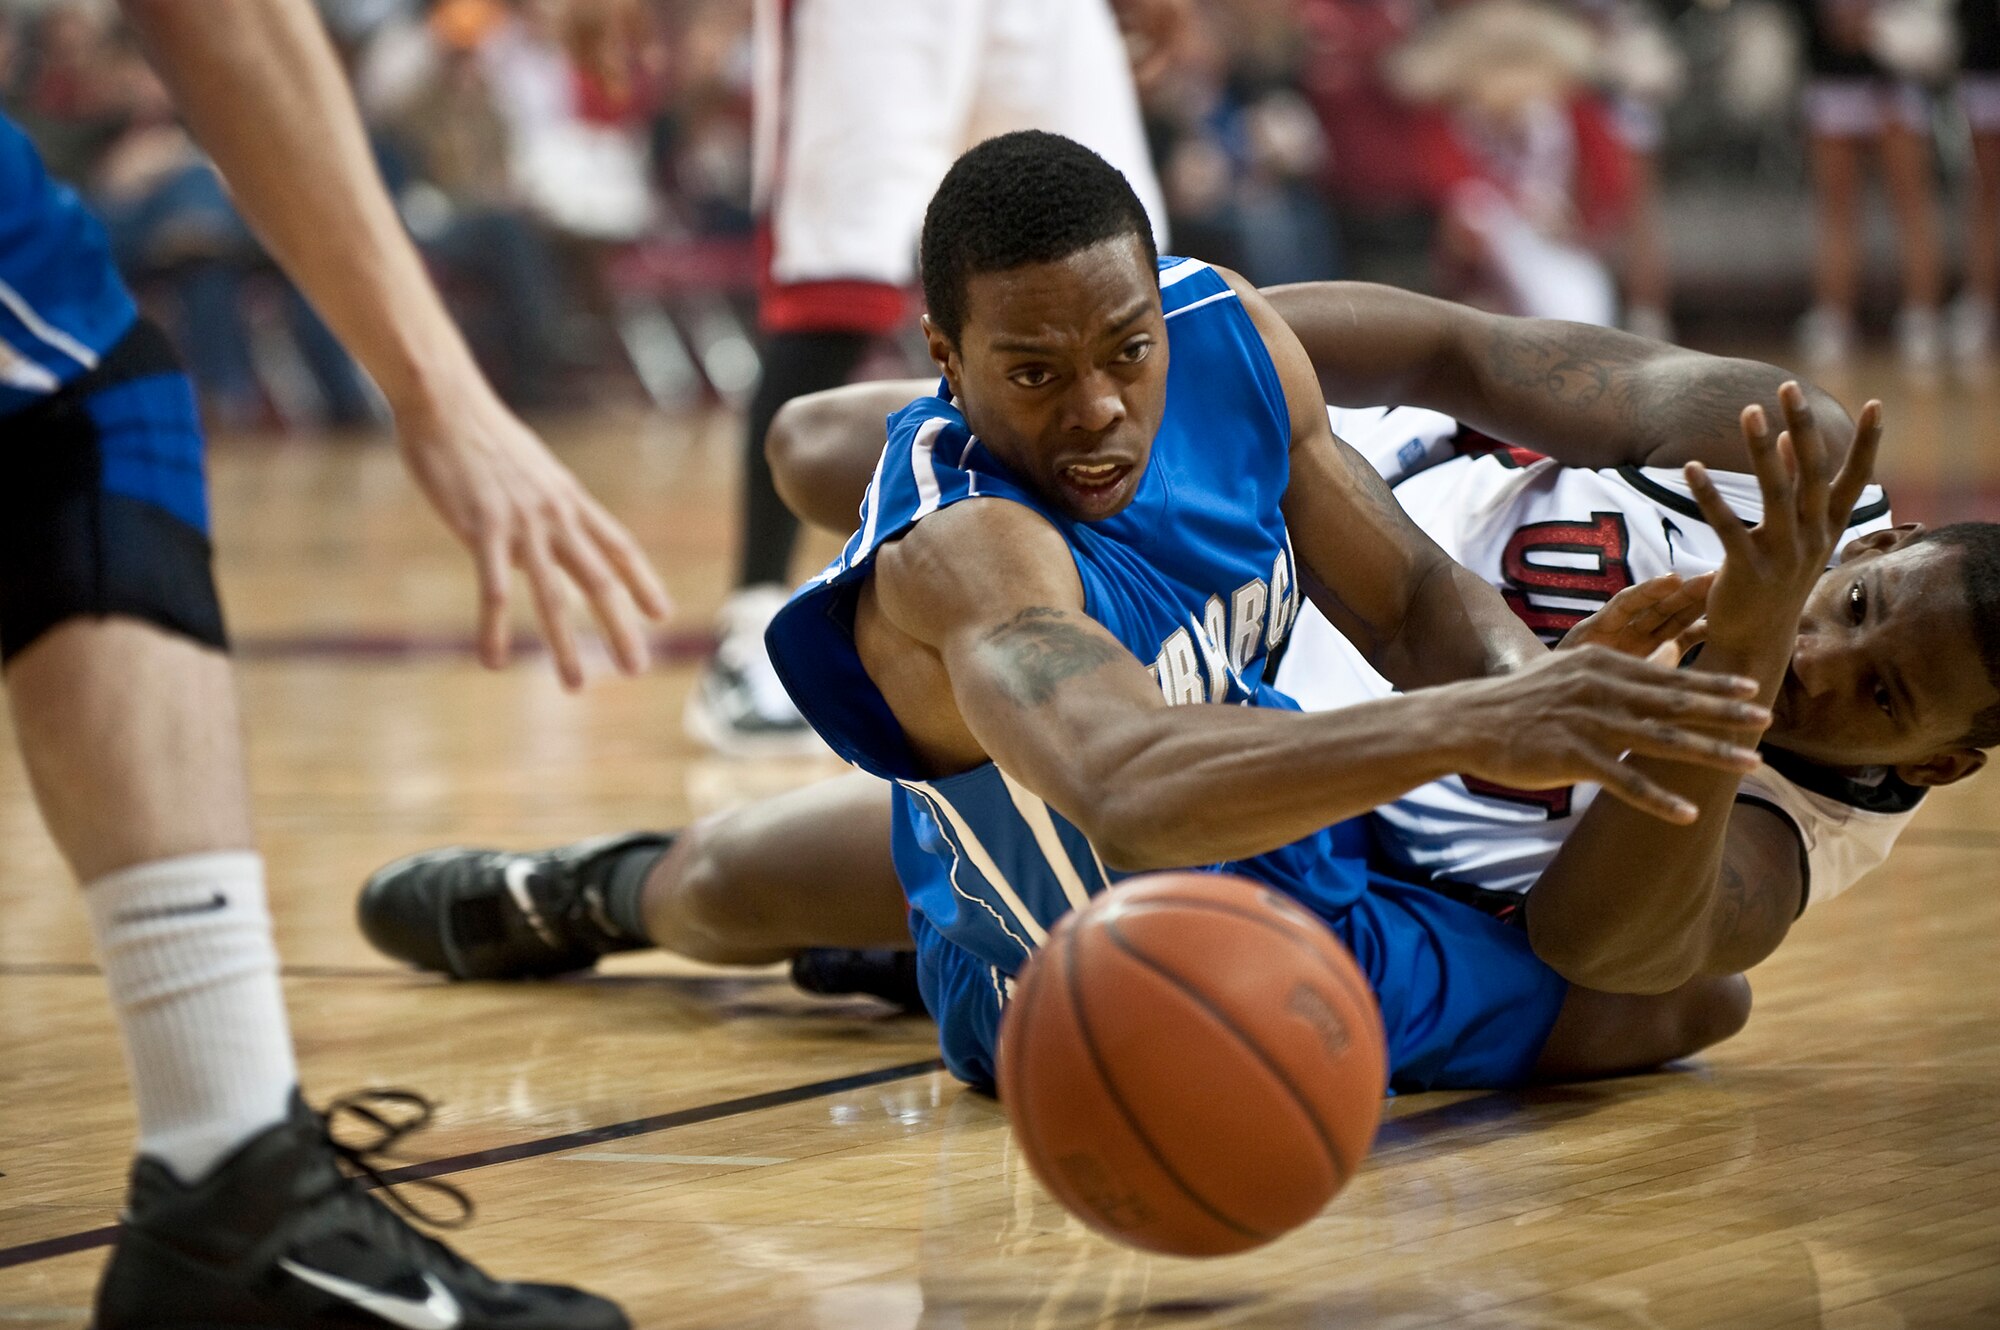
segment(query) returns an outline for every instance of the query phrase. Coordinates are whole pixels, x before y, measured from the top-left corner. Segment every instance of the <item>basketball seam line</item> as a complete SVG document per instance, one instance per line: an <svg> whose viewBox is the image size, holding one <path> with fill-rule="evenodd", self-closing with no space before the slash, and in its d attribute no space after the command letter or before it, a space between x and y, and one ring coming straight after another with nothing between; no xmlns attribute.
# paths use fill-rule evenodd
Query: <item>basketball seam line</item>
<svg viewBox="0 0 2000 1330"><path fill-rule="evenodd" d="M1188 1200L1222 1226L1247 1237L1266 1242L1277 1236L1245 1225L1225 1215L1194 1189L1171 1165L1139 1122L1106 1069L1098 1050L1076 977L1076 968L1071 954L1074 950L1073 938L1064 946L1063 975L1085 1048L1101 1085L1133 1135L1163 1174Z"/></svg>
<svg viewBox="0 0 2000 1330"><path fill-rule="evenodd" d="M1382 1021L1379 1001L1372 989L1364 982L1361 992L1357 994L1347 973L1330 964L1313 948L1306 944L1289 929L1278 926L1262 915L1215 901L1170 898L1119 903L1122 910L1132 913L1169 906L1222 913L1254 924L1284 939L1289 945L1310 955L1316 964L1332 978L1350 999L1376 1013L1378 1022ZM1385 1050L1387 1042L1385 1028L1384 1033Z"/></svg>
<svg viewBox="0 0 2000 1330"><path fill-rule="evenodd" d="M1290 1097L1312 1127L1337 1177L1336 1190L1345 1186L1351 1174L1341 1154L1307 1099L1294 1082L1238 1024L1199 991L1127 943L1114 920L1106 920L1103 927L1113 943L1130 958L1154 973L1177 989L1207 1012L1259 1061Z"/></svg>

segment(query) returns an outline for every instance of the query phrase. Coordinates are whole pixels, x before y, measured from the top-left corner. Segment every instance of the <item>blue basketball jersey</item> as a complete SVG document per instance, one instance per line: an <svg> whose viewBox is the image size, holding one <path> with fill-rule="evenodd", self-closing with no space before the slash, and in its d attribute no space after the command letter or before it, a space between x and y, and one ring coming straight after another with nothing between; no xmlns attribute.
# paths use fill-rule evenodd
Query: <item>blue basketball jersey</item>
<svg viewBox="0 0 2000 1330"><path fill-rule="evenodd" d="M1300 590L1280 504L1288 483L1291 426L1283 390L1261 336L1223 277L1199 261L1161 259L1160 280L1171 356L1165 414L1136 493L1127 509L1099 523L1072 520L1039 499L981 444L944 393L914 402L888 419L888 439L865 500L860 529L832 565L798 591L773 622L766 639L779 675L807 719L843 759L896 784L895 859L910 903L941 934L992 967L996 987L1015 972L1058 917L1116 881L1077 827L994 763L938 779L925 774L859 658L852 635L856 601L880 548L935 511L978 497L1020 503L1047 520L1067 541L1082 583L1086 611L1150 669L1170 704L1236 704L1297 709L1264 678L1267 655L1284 639L1300 606ZM1325 914L1336 914L1365 891L1364 838L1355 824L1344 824L1250 861L1212 866L1257 877Z"/></svg>
<svg viewBox="0 0 2000 1330"><path fill-rule="evenodd" d="M12 121L0 116L0 415L11 412L47 395L98 364L100 357L135 323L136 310L115 269L103 229L72 190L49 177L33 144Z"/></svg>

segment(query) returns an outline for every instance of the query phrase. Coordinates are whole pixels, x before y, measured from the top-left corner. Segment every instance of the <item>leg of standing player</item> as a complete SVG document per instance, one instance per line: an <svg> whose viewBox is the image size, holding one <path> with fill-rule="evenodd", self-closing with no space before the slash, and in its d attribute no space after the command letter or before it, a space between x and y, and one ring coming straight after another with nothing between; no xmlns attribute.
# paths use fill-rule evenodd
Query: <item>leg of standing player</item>
<svg viewBox="0 0 2000 1330"><path fill-rule="evenodd" d="M763 450L771 420L788 399L845 383L875 340L903 325L922 210L954 156L972 141L1030 126L1064 133L1098 150L1128 175L1154 219L1164 219L1163 199L1149 159L1126 51L1106 0L758 0L755 171L766 267L760 303L764 364L745 427L743 526L736 589L724 611L718 655L691 697L686 721L693 736L726 753L816 750L817 742L775 679L763 654L762 631L787 591L798 522L777 495Z"/></svg>
<svg viewBox="0 0 2000 1330"><path fill-rule="evenodd" d="M961 143L976 56L975 0L917 4L907 0L759 0L755 12L754 177L765 265L760 292L762 367L746 424L741 538L736 587L723 612L719 652L692 694L686 718L691 735L726 753L812 751L818 743L774 678L763 652L762 630L787 593L797 524L776 493L763 449L771 418L790 397L840 385L849 378L874 340L903 323L917 231L924 203Z"/></svg>
<svg viewBox="0 0 2000 1330"><path fill-rule="evenodd" d="M386 1209L344 1180L320 1122L300 1101L261 864L253 846L239 719L209 562L201 441L192 389L156 329L138 324L70 385L7 417L12 473L0 492L0 645L9 700L26 766L51 833L80 881L128 1064L139 1124L139 1153L117 1249L97 1296L97 1330L148 1330L252 1311L273 1328L318 1323L355 1289L364 1295L427 1268L439 1302L488 1297L520 1326L613 1328L626 1324L610 1304L565 1290L521 1287L506 1293L474 1269L423 1251ZM338 1234L365 1235L339 1257L326 1254Z"/></svg>

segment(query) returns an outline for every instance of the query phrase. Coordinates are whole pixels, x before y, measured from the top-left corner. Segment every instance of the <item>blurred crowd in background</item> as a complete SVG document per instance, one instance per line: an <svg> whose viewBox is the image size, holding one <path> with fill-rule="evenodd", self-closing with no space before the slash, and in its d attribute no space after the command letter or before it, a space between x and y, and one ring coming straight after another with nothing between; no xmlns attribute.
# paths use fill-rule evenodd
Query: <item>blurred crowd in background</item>
<svg viewBox="0 0 2000 1330"><path fill-rule="evenodd" d="M1500 309L1623 325L1656 337L1796 337L1801 363L1824 371L1879 331L1911 370L1983 366L1992 356L2000 264L2000 0L1204 0L1170 67L1143 88L1150 134L1168 196L1174 250L1234 266L1260 285L1340 276L1388 281ZM751 0L321 0L402 213L501 392L527 410L599 400L615 378L667 405L741 397L757 377L750 184ZM105 218L119 262L149 308L177 334L215 424L227 428L369 424L381 416L371 389L259 249L174 117L165 93L102 0L0 0L0 99Z"/></svg>

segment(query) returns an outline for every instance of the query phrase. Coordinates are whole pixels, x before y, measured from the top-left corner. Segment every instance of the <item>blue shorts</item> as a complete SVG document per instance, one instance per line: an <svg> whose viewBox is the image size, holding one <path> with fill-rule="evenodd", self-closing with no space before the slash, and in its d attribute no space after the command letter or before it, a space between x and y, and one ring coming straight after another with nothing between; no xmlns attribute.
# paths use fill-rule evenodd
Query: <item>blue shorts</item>
<svg viewBox="0 0 2000 1330"><path fill-rule="evenodd" d="M1569 984L1532 954L1526 933L1432 890L1371 873L1369 891L1337 914L1320 916L1351 951L1378 998L1385 1025L1393 1089L1402 1092L1455 1088L1501 1088L1528 1080L1564 1001ZM993 967L943 937L914 911L910 923L917 945L919 987L939 1027L943 1058L955 1076L989 1092L995 1081L999 1029L1007 999L1005 981Z"/></svg>
<svg viewBox="0 0 2000 1330"><path fill-rule="evenodd" d="M89 371L56 391L0 418L0 659L11 660L50 629L72 617L136 617L211 647L227 645L222 616L211 573L203 441L194 392L161 331L141 319Z"/></svg>

